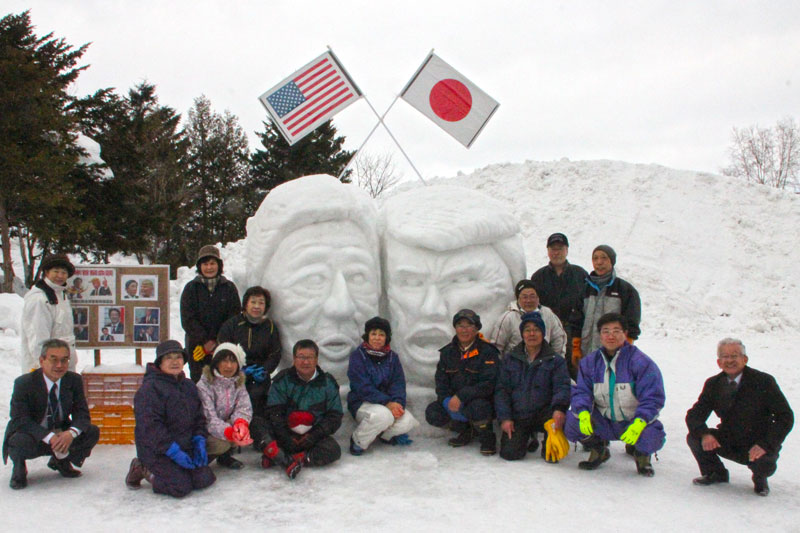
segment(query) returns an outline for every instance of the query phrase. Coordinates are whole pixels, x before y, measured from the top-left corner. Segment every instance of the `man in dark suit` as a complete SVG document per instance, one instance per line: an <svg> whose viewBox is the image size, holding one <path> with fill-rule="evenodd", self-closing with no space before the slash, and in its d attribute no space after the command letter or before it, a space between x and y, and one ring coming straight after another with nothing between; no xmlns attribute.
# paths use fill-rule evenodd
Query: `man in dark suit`
<svg viewBox="0 0 800 533"><path fill-rule="evenodd" d="M746 464L751 471L755 492L763 497L769 494L767 479L776 471L779 452L783 441L793 426L793 413L785 397L772 376L746 366L748 361L745 347L739 339L725 338L717 344L717 363L722 372L706 381L699 399L687 413L686 420L689 431L687 442L700 468L701 476L692 480L695 485L705 486L729 481L729 474L719 457L723 457L741 464ZM705 422L713 410L721 421L715 429L709 429Z"/></svg>
<svg viewBox="0 0 800 533"><path fill-rule="evenodd" d="M27 487L27 475L26 460L46 455L52 455L48 467L69 478L82 475L72 465L81 466L99 440L99 428L91 424L89 410L84 394L82 379L77 373L68 371L70 355L69 345L58 339L49 339L43 343L39 361L41 368L21 376L15 380L11 401L10 420L6 429L3 445L3 463L10 457L14 465L10 482L11 489L21 489Z"/></svg>

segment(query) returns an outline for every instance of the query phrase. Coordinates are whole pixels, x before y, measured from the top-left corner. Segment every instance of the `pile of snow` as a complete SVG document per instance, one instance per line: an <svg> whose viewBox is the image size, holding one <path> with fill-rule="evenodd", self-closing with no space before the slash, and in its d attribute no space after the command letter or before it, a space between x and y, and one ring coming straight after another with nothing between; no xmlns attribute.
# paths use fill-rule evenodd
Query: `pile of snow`
<svg viewBox="0 0 800 533"><path fill-rule="evenodd" d="M29 489L16 493L7 488L10 466L0 478L1 508L9 528L52 529L52 515L40 512L42 501L58 501L64 510L58 521L69 530L94 531L167 528L259 530L369 530L518 529L533 523L567 530L590 527L605 531L642 527L655 531L718 529L722 516L733 530L797 530L796 496L800 491L800 439L792 432L784 444L769 498L755 497L747 468L730 464L731 484L704 488L691 486L698 469L685 443L684 414L698 396L704 380L717 371L714 351L717 339L733 334L746 341L751 365L774 375L793 407L800 407L800 372L793 359L800 322L800 296L794 276L800 257L793 230L800 225L800 197L708 174L614 161L564 161L496 164L445 182L482 191L507 203L522 227L529 274L546 262L545 239L551 232L562 231L570 238L570 260L590 269L591 250L600 243L610 244L618 253L617 272L640 290L643 306L642 336L637 344L657 361L664 375L668 401L661 415L668 439L655 464L655 478L641 478L619 442L612 445L612 458L594 473L576 469L587 454L575 450L559 465L548 465L536 453L515 464L479 455L476 443L464 449L450 449L443 438L414 434L415 444L402 450L377 443L358 459L346 454L349 435L345 427L335 435L345 452L341 460L329 467L305 470L292 483L276 469L261 471L257 454L247 449L240 457L248 467L237 473L213 467L218 476L217 485L179 501L153 495L148 486L137 494L125 490L123 482L134 446L99 446L84 466L82 479L64 480L45 467L46 460L29 461ZM0 404L7 405L17 371L18 337L0 335ZM238 241L221 249L226 273L244 290L245 245ZM170 289L172 338L183 339L178 310L181 289L195 275L193 267L180 269ZM133 351L103 351L103 364L130 364ZM82 352L80 368L92 360L90 352ZM263 506L254 503L253 494L264 495ZM0 411L0 426L8 422L7 411ZM152 360L152 350L145 351L144 360Z"/></svg>
<svg viewBox="0 0 800 533"><path fill-rule="evenodd" d="M20 322L20 317L22 313L23 305L23 298L17 294L11 293L0 293L0 330L5 335L15 336L19 334Z"/></svg>

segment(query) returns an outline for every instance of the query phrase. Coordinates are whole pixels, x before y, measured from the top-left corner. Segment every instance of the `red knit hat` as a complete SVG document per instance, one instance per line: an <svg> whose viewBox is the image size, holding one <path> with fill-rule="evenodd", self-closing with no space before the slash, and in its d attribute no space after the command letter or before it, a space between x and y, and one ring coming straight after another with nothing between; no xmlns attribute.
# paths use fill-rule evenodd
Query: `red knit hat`
<svg viewBox="0 0 800 533"><path fill-rule="evenodd" d="M288 424L290 429L294 432L300 434L304 434L312 428L314 420L313 414L307 411L294 411L288 415Z"/></svg>

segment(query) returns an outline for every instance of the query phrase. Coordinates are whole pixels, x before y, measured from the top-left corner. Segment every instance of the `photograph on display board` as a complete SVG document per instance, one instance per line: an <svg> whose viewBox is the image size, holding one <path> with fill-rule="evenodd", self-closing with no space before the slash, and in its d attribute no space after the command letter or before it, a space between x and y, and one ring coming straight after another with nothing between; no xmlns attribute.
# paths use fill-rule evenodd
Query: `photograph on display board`
<svg viewBox="0 0 800 533"><path fill-rule="evenodd" d="M115 340L113 335L111 335L109 327L104 326L100 328L100 332L98 338L100 342L112 342Z"/></svg>
<svg viewBox="0 0 800 533"><path fill-rule="evenodd" d="M87 307L72 307L73 321L74 325L88 325L89 308Z"/></svg>
<svg viewBox="0 0 800 533"><path fill-rule="evenodd" d="M140 325L138 326L134 326L134 342L158 342L159 334L159 327L154 325Z"/></svg>
<svg viewBox="0 0 800 533"><path fill-rule="evenodd" d="M134 324L150 324L159 325L159 315L160 309L156 307L152 308L139 307L134 309Z"/></svg>
<svg viewBox="0 0 800 533"><path fill-rule="evenodd" d="M116 343L124 341L124 335L125 331L124 326L124 307L104 306L100 306L99 311L98 329L100 336L103 336L103 329L107 327L108 331L107 335L111 335Z"/></svg>
<svg viewBox="0 0 800 533"><path fill-rule="evenodd" d="M122 300L157 300L158 286L157 276L153 275L123 275L121 278L122 293L121 294Z"/></svg>
<svg viewBox="0 0 800 533"><path fill-rule="evenodd" d="M74 303L105 303L110 304L114 303L114 289L116 285L115 278L115 269L108 267L95 267L77 267L73 276L67 282L68 289L67 290L69 299Z"/></svg>

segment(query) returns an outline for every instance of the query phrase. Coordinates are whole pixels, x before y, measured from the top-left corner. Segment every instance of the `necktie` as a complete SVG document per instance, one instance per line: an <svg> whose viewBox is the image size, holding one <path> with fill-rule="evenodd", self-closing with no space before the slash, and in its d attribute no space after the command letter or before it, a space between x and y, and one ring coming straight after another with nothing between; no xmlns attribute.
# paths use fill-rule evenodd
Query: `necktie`
<svg viewBox="0 0 800 533"><path fill-rule="evenodd" d="M57 385L54 384L51 388L49 394L48 416L49 422L49 429L55 429L61 422L61 416L59 406L59 401L57 391Z"/></svg>

